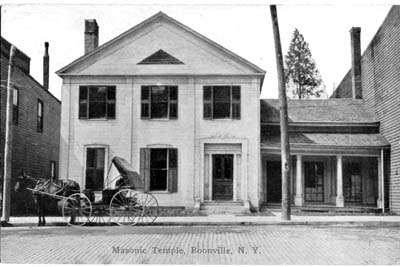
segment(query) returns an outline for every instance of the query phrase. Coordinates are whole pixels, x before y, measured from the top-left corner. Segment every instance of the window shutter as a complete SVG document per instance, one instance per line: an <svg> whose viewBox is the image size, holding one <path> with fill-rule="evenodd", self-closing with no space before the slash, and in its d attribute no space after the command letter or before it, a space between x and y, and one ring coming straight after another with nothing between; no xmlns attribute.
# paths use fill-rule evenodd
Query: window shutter
<svg viewBox="0 0 400 267"><path fill-rule="evenodd" d="M116 88L115 86L111 86L107 88L107 118L110 119L115 119L116 98Z"/></svg>
<svg viewBox="0 0 400 267"><path fill-rule="evenodd" d="M169 89L169 118L172 119L177 119L178 115L178 87L176 86L170 86Z"/></svg>
<svg viewBox="0 0 400 267"><path fill-rule="evenodd" d="M88 95L88 87L86 86L80 86L79 89L79 119L86 119L88 116L87 112L88 108L88 99L87 101Z"/></svg>
<svg viewBox="0 0 400 267"><path fill-rule="evenodd" d="M172 193L177 192L178 182L178 175L177 171L178 167L178 150L176 149L168 149L169 156L168 154L169 161L168 164L169 164L168 169L168 192Z"/></svg>
<svg viewBox="0 0 400 267"><path fill-rule="evenodd" d="M140 151L140 176L142 183L143 183L145 192L149 191L150 187L150 149L146 148L141 148Z"/></svg>
<svg viewBox="0 0 400 267"><path fill-rule="evenodd" d="M232 118L235 119L240 119L241 117L241 97L240 86L232 86Z"/></svg>
<svg viewBox="0 0 400 267"><path fill-rule="evenodd" d="M203 91L203 118L206 119L212 119L212 87L210 86L204 86Z"/></svg>
<svg viewBox="0 0 400 267"><path fill-rule="evenodd" d="M149 119L150 117L150 86L142 86L141 91L141 118L144 119Z"/></svg>

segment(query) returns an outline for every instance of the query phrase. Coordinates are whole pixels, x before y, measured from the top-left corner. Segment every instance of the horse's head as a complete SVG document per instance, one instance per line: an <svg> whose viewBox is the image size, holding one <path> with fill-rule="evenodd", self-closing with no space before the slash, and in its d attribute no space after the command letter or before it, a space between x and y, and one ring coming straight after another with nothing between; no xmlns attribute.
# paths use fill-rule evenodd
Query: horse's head
<svg viewBox="0 0 400 267"><path fill-rule="evenodd" d="M19 175L16 183L14 187L15 192L18 192L19 190L23 190L27 188L30 180L27 177L23 171L21 171Z"/></svg>

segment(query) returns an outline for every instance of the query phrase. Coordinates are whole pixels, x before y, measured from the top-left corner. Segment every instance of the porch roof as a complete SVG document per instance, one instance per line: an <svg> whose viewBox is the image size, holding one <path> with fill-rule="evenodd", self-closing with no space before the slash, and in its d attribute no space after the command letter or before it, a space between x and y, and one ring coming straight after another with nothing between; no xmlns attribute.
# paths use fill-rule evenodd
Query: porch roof
<svg viewBox="0 0 400 267"><path fill-rule="evenodd" d="M367 149L369 148L374 149L384 148L389 146L389 144L384 137L380 134L356 134L334 133L289 133L289 141L291 148L308 148L306 147L315 148L347 148L354 149L358 148ZM280 148L281 144L280 139L280 135L274 136L262 137L261 148Z"/></svg>
<svg viewBox="0 0 400 267"><path fill-rule="evenodd" d="M357 124L364 123L374 123L379 122L379 120L375 113L365 104L363 100L343 99L305 100L288 99L288 116L289 124L298 123L331 123L335 124L340 123ZM261 123L279 123L279 99L261 99Z"/></svg>

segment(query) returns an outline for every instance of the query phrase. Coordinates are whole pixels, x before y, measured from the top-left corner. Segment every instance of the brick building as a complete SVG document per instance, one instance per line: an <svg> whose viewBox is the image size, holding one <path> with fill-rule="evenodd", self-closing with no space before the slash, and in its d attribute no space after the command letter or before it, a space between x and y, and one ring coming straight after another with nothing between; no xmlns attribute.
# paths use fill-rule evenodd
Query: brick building
<svg viewBox="0 0 400 267"><path fill-rule="evenodd" d="M360 62L359 66L349 71L330 98L352 98L352 88L359 88L354 97L362 98L367 105L376 113L380 122L380 131L390 144L390 153L385 154L386 166L388 173L386 180L385 195L387 206L391 211L400 213L400 93L400 6L393 6L379 29L361 56L361 47L357 48L355 53L351 53L353 61ZM352 32L356 31L357 35L355 39L360 38L360 28L353 28Z"/></svg>
<svg viewBox="0 0 400 267"><path fill-rule="evenodd" d="M58 175L60 122L60 114L61 102L48 91L48 81L49 67L48 46L46 43L44 61L44 87L39 83L29 74L30 68L30 58L20 50L16 48L14 66L12 70L11 83L13 90L13 122L12 131L13 135L12 152L12 180L11 185L13 186L20 172L24 170L26 174L36 177L56 179ZM1 188L3 184L4 152L5 133L6 103L8 68L9 56L11 44L3 38L1 38L1 135L0 142L1 156L0 160ZM33 202L30 192L15 194L12 191L11 202L11 214L32 212Z"/></svg>

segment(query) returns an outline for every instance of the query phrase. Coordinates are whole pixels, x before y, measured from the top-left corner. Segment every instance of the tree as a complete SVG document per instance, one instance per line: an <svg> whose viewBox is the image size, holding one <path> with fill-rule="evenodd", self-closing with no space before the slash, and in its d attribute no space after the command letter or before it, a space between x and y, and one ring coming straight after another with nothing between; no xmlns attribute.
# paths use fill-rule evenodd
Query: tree
<svg viewBox="0 0 400 267"><path fill-rule="evenodd" d="M285 79L287 86L287 90L295 97L300 99L312 97L310 96L320 97L324 90L324 89L321 85L323 83L310 50L309 45L304 39L303 35L295 28L287 54L285 57Z"/></svg>

